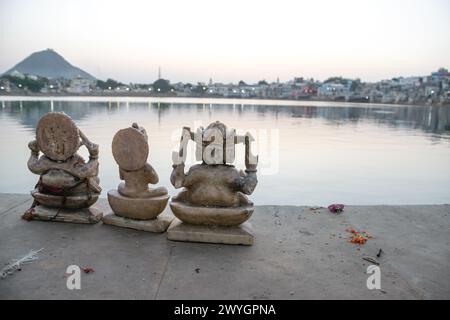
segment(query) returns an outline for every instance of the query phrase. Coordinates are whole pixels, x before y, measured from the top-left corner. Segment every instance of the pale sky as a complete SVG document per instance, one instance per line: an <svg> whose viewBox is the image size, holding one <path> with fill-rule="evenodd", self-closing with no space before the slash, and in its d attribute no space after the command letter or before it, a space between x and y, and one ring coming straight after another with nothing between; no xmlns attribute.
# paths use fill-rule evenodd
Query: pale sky
<svg viewBox="0 0 450 320"><path fill-rule="evenodd" d="M360 77L364 81L374 81L397 76L426 75L440 67L450 68L450 0L271 0L229 0L153 1L125 0L121 1L69 0L0 0L0 72L4 72L33 52L52 48L74 65L101 79L109 77L125 82L153 82L157 77L158 66L162 67L162 76L172 82L206 82L211 78L216 82L236 82L242 80L251 83L262 79L287 81L298 75L323 80L330 76Z"/></svg>

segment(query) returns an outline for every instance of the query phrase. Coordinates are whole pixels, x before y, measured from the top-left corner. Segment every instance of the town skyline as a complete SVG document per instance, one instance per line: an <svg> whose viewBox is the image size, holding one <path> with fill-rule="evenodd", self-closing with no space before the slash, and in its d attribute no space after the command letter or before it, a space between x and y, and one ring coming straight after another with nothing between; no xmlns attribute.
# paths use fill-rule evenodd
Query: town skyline
<svg viewBox="0 0 450 320"><path fill-rule="evenodd" d="M450 2L443 0L420 1L388 0L359 2L355 0L337 1L294 1L282 0L276 3L260 1L207 2L203 1L166 3L134 0L123 4L117 1L53 1L5 0L0 3L1 52L0 71L4 72L32 52L51 47L81 68L100 79L112 78L124 82L148 82L156 79L158 66L162 67L163 77L175 82L213 81L227 83L242 80L253 83L263 79L267 81L286 81L298 75L323 81L329 76L340 76L373 82L400 76L426 75L432 70L450 66Z"/></svg>
<svg viewBox="0 0 450 320"><path fill-rule="evenodd" d="M358 80L362 82L373 83L391 79L399 78L422 77L428 76L431 71L436 71L447 66L441 66L427 72L427 74L414 74L403 76L405 75L397 75L390 78L382 79L374 81L366 81L360 77L351 78L340 75L329 75L323 79L319 79L300 74L293 74L289 79L281 79L278 77L275 79L271 79L259 78L259 80L253 81L248 81L244 78L240 78L234 81L223 82L221 81L214 81L214 78L197 80L177 81L164 76L162 68L159 64L154 72L156 76L154 78L148 77L148 80L139 82L125 81L108 76L101 78L95 77L96 76L88 71L90 70L80 70L83 72L87 72L98 80L114 80L118 82L128 84L137 83L152 83L159 79L164 79L168 80L172 83L189 83L193 84L202 83L206 84L210 82L216 83L233 84L243 81L249 84L255 84L261 81L265 81L269 83L282 82L280 83L288 82L300 77L306 80L312 80L320 82L323 82L331 78L335 78L339 77L347 79ZM8 70L1 71L0 75L7 74L8 71L10 72L14 71L15 66L30 58L32 55L42 53L46 51L52 51L60 55L57 51L52 48L48 48L44 50L34 52L30 54ZM36 75L40 76L42 75L31 73L24 73L24 75Z"/></svg>
<svg viewBox="0 0 450 320"><path fill-rule="evenodd" d="M165 95L175 97L249 98L334 101L385 103L405 103L448 104L450 100L450 74L447 68L440 68L426 76L398 77L373 83L364 82L359 79L351 79L340 77L330 77L323 82L309 78L298 76L286 82L261 80L256 83L248 83L242 80L236 83L215 83L211 77L208 82L191 83L175 82L163 78L160 66L158 70L157 80L145 83L125 83L109 78L105 81L94 77L89 73L73 65L62 56L52 49L35 52L0 76L0 94L15 95L27 94L84 95L117 95L158 96Z"/></svg>

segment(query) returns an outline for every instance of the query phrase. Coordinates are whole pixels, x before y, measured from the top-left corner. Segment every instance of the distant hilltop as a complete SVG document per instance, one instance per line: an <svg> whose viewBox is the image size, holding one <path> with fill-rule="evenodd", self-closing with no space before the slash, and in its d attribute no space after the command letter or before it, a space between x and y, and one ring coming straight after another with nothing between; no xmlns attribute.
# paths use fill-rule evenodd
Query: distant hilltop
<svg viewBox="0 0 450 320"><path fill-rule="evenodd" d="M72 65L59 54L52 49L48 49L41 51L35 52L4 73L3 75L15 75L19 74L28 75L33 75L53 79L58 78L73 79L78 77L93 80L97 80L93 76L77 67Z"/></svg>

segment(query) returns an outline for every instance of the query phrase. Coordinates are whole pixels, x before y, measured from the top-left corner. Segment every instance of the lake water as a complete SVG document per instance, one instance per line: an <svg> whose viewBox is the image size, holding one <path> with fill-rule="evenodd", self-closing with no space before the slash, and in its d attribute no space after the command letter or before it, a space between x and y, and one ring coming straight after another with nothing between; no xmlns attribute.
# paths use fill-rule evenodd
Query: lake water
<svg viewBox="0 0 450 320"><path fill-rule="evenodd" d="M221 100L216 102L204 100L177 100L163 99L158 102L146 99L135 99L115 101L1 101L0 116L0 193L27 193L34 187L38 177L29 172L26 165L29 155L28 142L34 138L36 125L41 116L50 111L63 111L73 118L81 130L94 142L100 145L100 177L104 196L106 191L117 187L119 181L118 168L111 154L111 142L115 132L137 122L146 129L149 136L150 150L149 162L158 172L160 179L159 185L167 186L173 196L177 191L170 185L169 178L172 168L172 151L177 150L182 126L188 126L194 129L201 125L206 127L210 122L219 120L241 133L251 132L256 140L254 153L259 154L259 183L251 199L257 204L310 205L326 205L337 202L347 204L427 204L450 203L450 109L445 107L392 106L302 102L295 104L288 102L234 101ZM243 147L237 146L236 167L243 168ZM188 163L193 163L193 148L191 144ZM87 152L83 148L81 154L87 157Z"/></svg>

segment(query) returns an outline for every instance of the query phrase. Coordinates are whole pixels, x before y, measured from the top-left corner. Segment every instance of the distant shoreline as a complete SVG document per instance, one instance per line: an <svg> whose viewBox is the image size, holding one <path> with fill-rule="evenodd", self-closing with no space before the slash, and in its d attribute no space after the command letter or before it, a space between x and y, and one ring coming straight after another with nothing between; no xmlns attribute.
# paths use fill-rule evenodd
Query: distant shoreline
<svg viewBox="0 0 450 320"><path fill-rule="evenodd" d="M341 106L356 107L360 106L369 107L379 107L383 106L394 107L412 107L416 106L425 107L431 107L435 106L450 107L450 104L440 104L436 103L432 104L422 103L407 104L395 103L367 102L354 102L327 100L314 98L310 99L291 99L281 98L277 99L252 97L254 98L224 97L215 97L163 95L159 95L120 93L115 94L102 95L92 94L58 94L54 95L42 94L29 94L25 95L9 94L0 95L0 101L75 101L98 102L124 102L131 101L136 102L175 103L232 104L263 105L309 106L328 107L343 107Z"/></svg>

